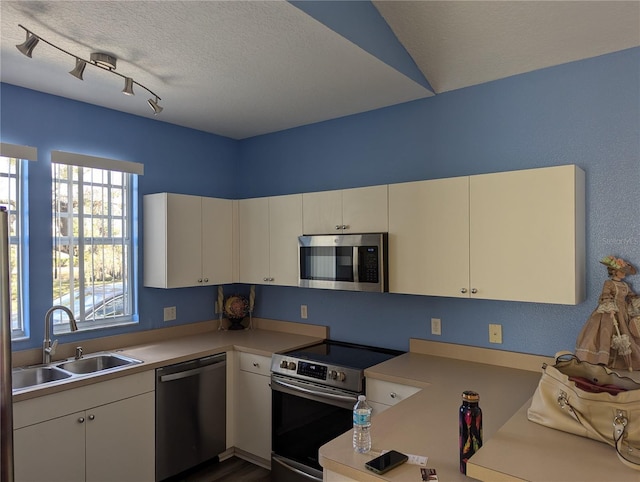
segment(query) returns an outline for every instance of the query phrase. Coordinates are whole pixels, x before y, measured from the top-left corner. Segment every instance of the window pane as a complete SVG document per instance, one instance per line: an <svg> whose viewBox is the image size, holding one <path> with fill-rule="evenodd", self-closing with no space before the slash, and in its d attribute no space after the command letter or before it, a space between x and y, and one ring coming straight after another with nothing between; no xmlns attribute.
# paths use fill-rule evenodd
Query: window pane
<svg viewBox="0 0 640 482"><path fill-rule="evenodd" d="M10 295L11 300L10 305L12 338L24 337L24 320L22 308L22 250L21 246L22 238L22 226L21 185L21 167L23 161L14 158L0 157L0 205L6 206L8 214L9 241Z"/></svg>
<svg viewBox="0 0 640 482"><path fill-rule="evenodd" d="M134 320L135 310L132 293L132 280L131 239L126 236L131 218L130 187L133 174L129 174L106 170L53 163L53 224L54 237L53 256L54 284L53 289L54 303L69 307L74 313L80 329L90 329L128 322ZM53 313L54 333L67 332L70 328L66 315L59 310Z"/></svg>

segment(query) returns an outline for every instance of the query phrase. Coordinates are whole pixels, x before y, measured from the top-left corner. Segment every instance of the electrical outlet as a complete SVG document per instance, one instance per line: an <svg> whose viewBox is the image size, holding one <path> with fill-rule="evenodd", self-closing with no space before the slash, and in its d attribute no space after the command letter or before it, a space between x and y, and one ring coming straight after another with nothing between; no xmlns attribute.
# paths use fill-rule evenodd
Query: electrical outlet
<svg viewBox="0 0 640 482"><path fill-rule="evenodd" d="M300 315L302 319L307 319L308 317L307 305L301 305L300 308Z"/></svg>
<svg viewBox="0 0 640 482"><path fill-rule="evenodd" d="M176 320L177 316L176 308L177 307L174 306L170 307L165 307L164 310L164 322Z"/></svg>
<svg viewBox="0 0 640 482"><path fill-rule="evenodd" d="M502 342L502 326L499 324L489 324L489 342L492 343L501 344Z"/></svg>
<svg viewBox="0 0 640 482"><path fill-rule="evenodd" d="M434 335L441 335L441 320L437 318L431 318L431 334Z"/></svg>

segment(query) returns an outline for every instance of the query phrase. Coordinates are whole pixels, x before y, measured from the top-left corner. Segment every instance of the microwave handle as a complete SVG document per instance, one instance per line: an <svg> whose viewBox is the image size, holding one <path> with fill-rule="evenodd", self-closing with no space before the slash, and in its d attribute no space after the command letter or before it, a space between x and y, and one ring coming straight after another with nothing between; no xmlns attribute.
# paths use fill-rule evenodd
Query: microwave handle
<svg viewBox="0 0 640 482"><path fill-rule="evenodd" d="M353 268L353 278L355 283L359 283L360 282L359 277L359 273L360 255L359 250L361 249L357 246L354 246L352 255L353 263L352 270Z"/></svg>

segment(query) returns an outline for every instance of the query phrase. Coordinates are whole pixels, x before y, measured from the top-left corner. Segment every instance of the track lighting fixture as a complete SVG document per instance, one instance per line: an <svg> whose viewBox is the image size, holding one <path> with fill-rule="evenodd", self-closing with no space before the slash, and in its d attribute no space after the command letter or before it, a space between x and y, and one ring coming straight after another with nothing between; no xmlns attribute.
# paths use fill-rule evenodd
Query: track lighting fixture
<svg viewBox="0 0 640 482"><path fill-rule="evenodd" d="M16 46L19 51L27 57L32 58L32 52L40 40L70 56L75 58L75 68L68 73L83 81L83 73L87 64L91 65L116 75L124 79L125 83L122 93L130 96L135 95L133 89L134 84L150 93L153 97L148 99L148 103L156 115L163 111L163 107L159 106L160 97L148 88L132 79L115 71L117 59L112 55L100 52L95 52L90 54L90 60L86 60L59 47L32 32L19 23L19 27L25 30L26 34L26 39L24 43Z"/></svg>

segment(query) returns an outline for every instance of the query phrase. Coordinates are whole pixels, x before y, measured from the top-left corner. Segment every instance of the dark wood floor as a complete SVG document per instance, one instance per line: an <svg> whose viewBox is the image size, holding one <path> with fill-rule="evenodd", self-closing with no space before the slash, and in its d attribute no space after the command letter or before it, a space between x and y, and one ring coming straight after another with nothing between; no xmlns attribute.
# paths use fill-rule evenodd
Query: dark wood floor
<svg viewBox="0 0 640 482"><path fill-rule="evenodd" d="M221 462L216 462L203 465L179 478L179 482L271 482L270 471L262 467L253 464L237 457L233 456Z"/></svg>

